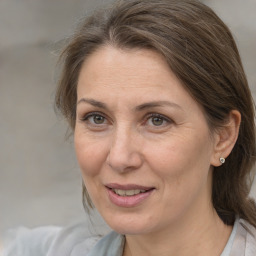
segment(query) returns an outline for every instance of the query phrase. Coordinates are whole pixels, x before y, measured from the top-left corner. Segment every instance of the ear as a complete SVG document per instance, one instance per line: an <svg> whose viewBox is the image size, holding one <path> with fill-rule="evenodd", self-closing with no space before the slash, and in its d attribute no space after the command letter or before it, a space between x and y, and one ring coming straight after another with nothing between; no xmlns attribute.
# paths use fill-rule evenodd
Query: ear
<svg viewBox="0 0 256 256"><path fill-rule="evenodd" d="M229 115L229 117L226 124L222 127L217 130L214 135L214 150L211 161L211 165L212 165L216 167L221 165L220 158L224 158L225 159L228 157L232 150L235 144L238 137L240 124L241 122L241 116L240 112L236 110L232 110Z"/></svg>

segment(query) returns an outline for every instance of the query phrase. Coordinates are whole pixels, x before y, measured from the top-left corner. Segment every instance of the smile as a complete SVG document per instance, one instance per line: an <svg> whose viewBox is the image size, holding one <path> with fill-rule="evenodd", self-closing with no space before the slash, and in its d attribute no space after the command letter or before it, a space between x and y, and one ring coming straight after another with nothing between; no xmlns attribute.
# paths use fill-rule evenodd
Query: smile
<svg viewBox="0 0 256 256"><path fill-rule="evenodd" d="M108 195L111 202L116 205L120 207L126 207L124 208L133 207L143 203L152 193L155 189L154 188L146 187L135 185L122 185L112 184L107 186Z"/></svg>
<svg viewBox="0 0 256 256"><path fill-rule="evenodd" d="M133 190L126 190L116 189L112 189L112 191L114 191L117 195L122 196L132 196L142 193L146 192L146 190L141 190L137 189Z"/></svg>

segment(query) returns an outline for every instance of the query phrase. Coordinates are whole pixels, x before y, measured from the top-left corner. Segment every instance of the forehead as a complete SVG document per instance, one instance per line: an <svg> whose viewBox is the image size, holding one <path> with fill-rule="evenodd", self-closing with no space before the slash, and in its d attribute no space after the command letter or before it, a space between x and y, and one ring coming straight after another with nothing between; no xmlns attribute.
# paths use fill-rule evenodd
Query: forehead
<svg viewBox="0 0 256 256"><path fill-rule="evenodd" d="M161 102L166 101L179 105L182 109L187 109L188 115L191 111L202 112L200 107L185 89L180 81L171 70L163 56L153 50L143 49L124 50L108 46L106 46L99 49L88 57L83 64L79 77L77 90L78 102L83 98L91 99L102 102L115 109L123 107L132 108L145 103L157 101Z"/></svg>
<svg viewBox="0 0 256 256"><path fill-rule="evenodd" d="M172 72L163 56L153 50L143 49L138 49L126 50L116 48L109 46L105 46L100 48L85 60L81 69L78 81L78 92L81 87L92 87L92 82L95 87L99 86L110 87L108 86L124 89L128 87L131 88L135 87L138 88L147 87L145 88L161 87L161 85L171 81L172 84L177 84L181 85L181 83L177 78L173 72Z"/></svg>

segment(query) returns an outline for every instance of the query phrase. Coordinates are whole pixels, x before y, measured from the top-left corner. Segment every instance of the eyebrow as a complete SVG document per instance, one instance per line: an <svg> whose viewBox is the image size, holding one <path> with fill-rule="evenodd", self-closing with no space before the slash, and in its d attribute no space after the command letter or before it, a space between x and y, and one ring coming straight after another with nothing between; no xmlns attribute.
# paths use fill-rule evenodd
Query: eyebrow
<svg viewBox="0 0 256 256"><path fill-rule="evenodd" d="M165 101L151 101L153 102L144 103L140 105L139 105L134 109L137 111L141 111L145 109L158 107L167 106L168 106L182 110L181 106L180 106L177 104L173 102Z"/></svg>
<svg viewBox="0 0 256 256"><path fill-rule="evenodd" d="M134 110L140 112L138 111L142 111L146 109L160 107L164 106L168 106L182 110L181 106L173 102L165 101L151 101L153 102L149 102L141 104L135 107ZM77 105L81 103L87 103L93 106L104 109L108 109L107 105L104 103L93 99L87 98L81 98L77 103Z"/></svg>
<svg viewBox="0 0 256 256"><path fill-rule="evenodd" d="M77 103L77 105L81 103L87 103L93 106L104 109L107 109L107 105L105 103L92 99L85 98L81 98Z"/></svg>

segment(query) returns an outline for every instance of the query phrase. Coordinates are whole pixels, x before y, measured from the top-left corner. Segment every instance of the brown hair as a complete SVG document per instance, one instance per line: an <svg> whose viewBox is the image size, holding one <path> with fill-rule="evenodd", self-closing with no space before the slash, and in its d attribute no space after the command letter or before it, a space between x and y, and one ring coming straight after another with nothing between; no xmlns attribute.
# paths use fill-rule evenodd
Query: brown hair
<svg viewBox="0 0 256 256"><path fill-rule="evenodd" d="M181 81L184 87L203 108L210 128L215 129L224 125L231 110L237 110L241 113L242 119L238 139L231 153L224 164L214 169L213 176L212 201L215 209L225 224L232 225L236 216L243 218L256 227L256 208L253 200L248 197L254 174L252 170L255 160L255 142L254 105L237 47L229 29L211 9L198 1L194 0L127 0L115 2L114 7L99 11L87 18L79 28L62 54L63 63L63 71L56 94L56 105L74 129L76 116L76 86L81 67L85 59L100 47L107 44L124 49L141 48L153 49L164 56L171 69ZM86 190L84 186L84 204L92 205Z"/></svg>

